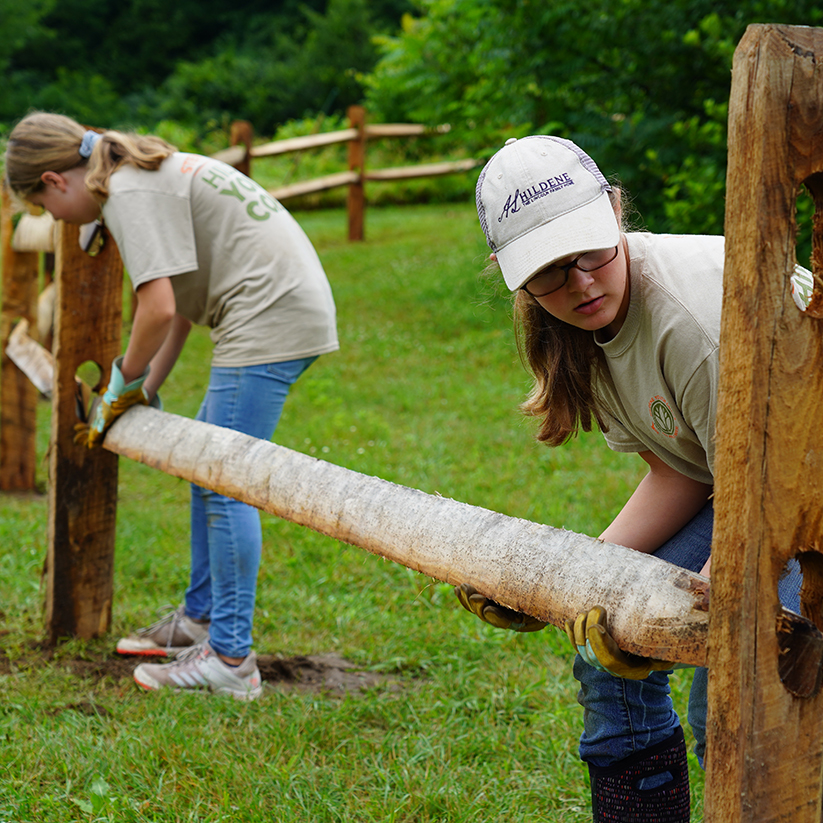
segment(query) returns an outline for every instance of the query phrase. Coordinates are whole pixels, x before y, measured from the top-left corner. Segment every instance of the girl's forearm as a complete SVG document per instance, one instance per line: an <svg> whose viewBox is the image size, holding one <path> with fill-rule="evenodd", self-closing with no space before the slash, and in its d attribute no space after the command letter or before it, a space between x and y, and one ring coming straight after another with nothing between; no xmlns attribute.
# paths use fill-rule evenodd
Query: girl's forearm
<svg viewBox="0 0 823 823"><path fill-rule="evenodd" d="M177 360L183 348L192 325L190 321L178 314L174 318L169 331L163 343L151 361L151 370L149 376L146 380L144 386L149 398L153 398L159 388L168 376Z"/></svg>
<svg viewBox="0 0 823 823"><path fill-rule="evenodd" d="M603 540L648 553L655 551L682 528L704 507L712 492L712 486L701 483L671 469L649 453L642 453L642 457L650 464L650 471L643 479L618 515L600 536Z"/></svg>
<svg viewBox="0 0 823 823"><path fill-rule="evenodd" d="M142 376L146 369L165 341L171 328L176 311L176 305L169 278L159 278L142 285L136 290L138 300L129 341L123 359L121 369L125 382L128 383Z"/></svg>

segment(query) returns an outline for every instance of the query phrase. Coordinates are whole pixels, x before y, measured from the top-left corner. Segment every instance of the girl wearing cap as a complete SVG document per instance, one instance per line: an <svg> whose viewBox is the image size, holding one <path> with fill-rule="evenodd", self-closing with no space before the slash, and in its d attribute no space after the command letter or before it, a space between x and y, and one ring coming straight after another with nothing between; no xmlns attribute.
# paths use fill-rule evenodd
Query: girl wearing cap
<svg viewBox="0 0 823 823"><path fill-rule="evenodd" d="M514 303L519 345L535 381L522 409L540 421L537 439L556 447L579 432L600 428L610 449L640 454L649 470L626 504L600 537L605 541L633 548L708 576L710 569L715 426L724 243L723 237L662 235L620 231L620 191L613 190L591 158L572 142L557 137L535 136L509 141L485 166L477 183L477 205L481 226L508 288L516 294ZM578 652L573 667L585 716L579 751L590 770L594 821L689 821L690 802L684 734L669 695L668 677L673 665L623 654L607 634L605 610L595 605L566 628ZM499 606L464 584L456 593L464 607L493 624L529 632L545 624ZM696 669L688 712L701 765L705 747L707 670ZM800 577L797 566L780 584L784 606L798 610Z"/></svg>
<svg viewBox="0 0 823 823"><path fill-rule="evenodd" d="M333 295L320 262L308 238L284 208L255 183L231 167L206 157L178 152L161 138L108 131L100 135L59 114L33 113L20 121L9 136L5 165L7 184L16 194L68 222L82 224L101 219L117 244L139 299L126 352L113 363L110 382L89 426L88 446L100 444L113 420L133 404L151 402L179 356L193 322L210 327L214 344L209 384L197 418L263 439L272 437L291 385L318 356L338 349ZM191 577L183 605L154 625L118 642L118 651L125 654L178 656L172 664L141 664L135 671L136 683L145 688L202 688L250 700L263 691L250 638L262 540L259 514L254 508L192 485L191 510Z"/></svg>

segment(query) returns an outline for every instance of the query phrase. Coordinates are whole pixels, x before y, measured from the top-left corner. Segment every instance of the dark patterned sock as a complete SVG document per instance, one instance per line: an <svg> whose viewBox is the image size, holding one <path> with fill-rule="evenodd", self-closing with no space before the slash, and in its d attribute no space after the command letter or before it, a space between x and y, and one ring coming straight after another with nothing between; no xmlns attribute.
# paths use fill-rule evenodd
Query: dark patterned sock
<svg viewBox="0 0 823 823"><path fill-rule="evenodd" d="M589 766L591 780L594 823L690 823L690 795L685 742L682 728L678 728L670 738L655 746L637 753L608 767Z"/></svg>

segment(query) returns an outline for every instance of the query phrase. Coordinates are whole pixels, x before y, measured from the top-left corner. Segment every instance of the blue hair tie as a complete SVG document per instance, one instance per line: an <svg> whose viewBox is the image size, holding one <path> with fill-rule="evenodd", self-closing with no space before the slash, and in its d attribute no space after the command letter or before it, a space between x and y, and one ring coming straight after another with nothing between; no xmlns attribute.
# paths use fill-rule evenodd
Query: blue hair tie
<svg viewBox="0 0 823 823"><path fill-rule="evenodd" d="M94 147L98 141L103 135L99 133L87 129L83 137L78 151L81 157L87 159L90 157Z"/></svg>

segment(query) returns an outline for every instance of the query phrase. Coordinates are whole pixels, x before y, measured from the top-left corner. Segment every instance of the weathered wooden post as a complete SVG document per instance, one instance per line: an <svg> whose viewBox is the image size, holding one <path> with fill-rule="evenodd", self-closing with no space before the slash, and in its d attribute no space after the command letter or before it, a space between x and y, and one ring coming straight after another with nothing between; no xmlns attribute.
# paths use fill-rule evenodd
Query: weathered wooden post
<svg viewBox="0 0 823 823"><path fill-rule="evenodd" d="M38 253L30 251L17 251L13 244L12 202L8 190L3 185L2 198L2 317L0 323L0 344L3 348L0 363L0 491L31 491L35 489L35 466L36 408L38 392L28 379L5 354L6 344L16 321L24 320L36 328L36 318L38 283Z"/></svg>
<svg viewBox="0 0 823 823"><path fill-rule="evenodd" d="M56 297L53 398L50 453L49 522L46 599L46 631L49 643L68 636L91 638L106 632L111 616L117 486L117 457L102 449L88 450L85 445L74 443L74 426L78 423L76 370L89 360L101 367L101 387L107 384L111 360L120 353L123 267L115 242L108 236L100 253L93 259L80 248L78 227L58 222L56 241Z"/></svg>
<svg viewBox="0 0 823 823"><path fill-rule="evenodd" d="M798 557L805 575L801 611L819 627L823 627L823 425L823 327L821 319L823 259L823 29L758 25L748 29L735 54L730 105L725 278L718 419L716 507L708 641L709 681L709 717L705 814L706 823L768 823L772 821L820 823L823 788L823 701L818 674L796 679L788 662L805 659L802 633L787 641L777 591L778 578L790 558ZM801 313L791 299L789 279L795 263L795 203L800 184L805 184L815 200L813 254L815 293L808 313Z"/></svg>
<svg viewBox="0 0 823 823"><path fill-rule="evenodd" d="M366 143L366 112L362 106L350 106L347 112L351 128L357 129L359 135L348 142L348 169L358 173L358 179L348 184L347 206L349 231L348 238L351 241L362 241L364 236L365 190L364 184Z"/></svg>

